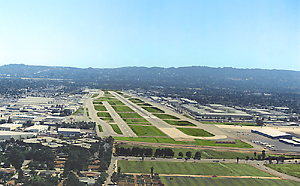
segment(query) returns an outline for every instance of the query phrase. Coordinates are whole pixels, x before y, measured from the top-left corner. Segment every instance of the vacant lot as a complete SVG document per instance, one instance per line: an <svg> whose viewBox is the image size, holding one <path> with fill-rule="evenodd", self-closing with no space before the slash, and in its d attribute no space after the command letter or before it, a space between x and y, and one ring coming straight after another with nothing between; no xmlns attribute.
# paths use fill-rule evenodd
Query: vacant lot
<svg viewBox="0 0 300 186"><path fill-rule="evenodd" d="M123 134L117 124L110 124L115 132L118 134L122 134L121 135Z"/></svg>
<svg viewBox="0 0 300 186"><path fill-rule="evenodd" d="M149 112L156 113L164 113L164 111L156 107L141 107L144 109Z"/></svg>
<svg viewBox="0 0 300 186"><path fill-rule="evenodd" d="M192 186L248 186L259 185L263 186L267 185L272 186L295 186L300 184L297 182L287 180L271 179L265 179L245 178L247 179L241 178L220 178L214 177L208 178L202 177L180 177L164 176L162 177L161 178L162 182L167 186L181 186L185 185Z"/></svg>
<svg viewBox="0 0 300 186"><path fill-rule="evenodd" d="M113 109L117 112L134 112L132 109L127 106L112 106Z"/></svg>
<svg viewBox="0 0 300 186"><path fill-rule="evenodd" d="M95 110L100 111L107 111L105 107L106 106L98 105L94 105Z"/></svg>
<svg viewBox="0 0 300 186"><path fill-rule="evenodd" d="M153 126L145 126L133 125L129 125L129 126L136 135L141 136L167 136L166 134L161 131L157 128Z"/></svg>
<svg viewBox="0 0 300 186"><path fill-rule="evenodd" d="M182 121L178 120L180 121L176 120L163 120L166 122L171 125L184 126L196 126L196 125L188 121Z"/></svg>
<svg viewBox="0 0 300 186"><path fill-rule="evenodd" d="M126 123L129 125L153 125L151 123L147 122L140 123L136 122L137 123Z"/></svg>
<svg viewBox="0 0 300 186"><path fill-rule="evenodd" d="M279 172L283 172L282 173L290 175L296 177L300 178L300 165L298 164L266 164L266 166Z"/></svg>
<svg viewBox="0 0 300 186"><path fill-rule="evenodd" d="M142 118L142 116L138 115L140 114L134 113L117 113L119 114L121 118Z"/></svg>
<svg viewBox="0 0 300 186"><path fill-rule="evenodd" d="M175 141L174 139L170 138L156 138L138 137L132 138L134 137L115 137L116 140L133 141L147 142L156 143L161 143L178 144L187 145L206 146L218 146L227 147L246 148L253 148L251 145L245 142L241 142L240 140L235 140L236 143L234 144L216 144L215 141L209 140L203 140L197 139L194 141ZM133 126L132 124L131 126Z"/></svg>
<svg viewBox="0 0 300 186"><path fill-rule="evenodd" d="M155 116L161 119L180 119L177 117L172 115L166 114L154 114Z"/></svg>
<svg viewBox="0 0 300 186"><path fill-rule="evenodd" d="M188 135L195 136L207 137L216 136L202 129L190 128L176 128L178 129L184 133Z"/></svg>
<svg viewBox="0 0 300 186"><path fill-rule="evenodd" d="M208 175L229 176L255 176L270 177L274 177L274 176L265 172L255 168L252 166L247 164L227 163L205 163L183 162L172 162L150 161L118 161L118 164L121 168L121 172L128 173L150 173L151 167L155 168L154 169L154 173L163 174L181 174L204 175Z"/></svg>

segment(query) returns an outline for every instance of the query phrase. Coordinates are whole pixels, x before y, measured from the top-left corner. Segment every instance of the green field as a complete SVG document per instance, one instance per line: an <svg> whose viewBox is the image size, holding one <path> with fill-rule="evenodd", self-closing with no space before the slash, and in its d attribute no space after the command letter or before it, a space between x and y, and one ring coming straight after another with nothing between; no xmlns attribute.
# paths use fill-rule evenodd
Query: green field
<svg viewBox="0 0 300 186"><path fill-rule="evenodd" d="M118 100L111 100L107 101L110 105L126 105L124 103Z"/></svg>
<svg viewBox="0 0 300 186"><path fill-rule="evenodd" d="M127 106L112 106L113 109L117 112L134 112L132 109Z"/></svg>
<svg viewBox="0 0 300 186"><path fill-rule="evenodd" d="M152 114L154 115L161 119L180 119L178 117L167 114Z"/></svg>
<svg viewBox="0 0 300 186"><path fill-rule="evenodd" d="M265 172L255 168L252 166L247 164L227 163L206 163L184 162L173 162L151 161L124 161L120 160L122 161L118 161L118 166L121 167L121 172L126 173L150 173L151 167L155 168L154 169L154 173L163 174L181 174L186 175L184 174L199 175L207 175L228 176L255 176L270 177L274 177L274 176Z"/></svg>
<svg viewBox="0 0 300 186"><path fill-rule="evenodd" d="M156 107L141 107L144 109L149 112L154 113L164 113L164 111Z"/></svg>
<svg viewBox="0 0 300 186"><path fill-rule="evenodd" d="M161 131L157 128L153 126L145 126L133 125L129 125L129 126L132 130L137 136L167 136L166 134Z"/></svg>
<svg viewBox="0 0 300 186"><path fill-rule="evenodd" d="M152 125L152 124L148 122L145 122L141 123L136 122L134 123L126 123L129 125Z"/></svg>
<svg viewBox="0 0 300 186"><path fill-rule="evenodd" d="M179 130L188 135L195 136L207 137L216 136L202 129L192 128L176 128Z"/></svg>
<svg viewBox="0 0 300 186"><path fill-rule="evenodd" d="M153 106L151 104L145 103L140 103L136 105L143 106Z"/></svg>
<svg viewBox="0 0 300 186"><path fill-rule="evenodd" d="M90 98L94 98L98 96L100 94L95 94Z"/></svg>
<svg viewBox="0 0 300 186"><path fill-rule="evenodd" d="M187 145L206 146L216 146L227 147L246 148L253 148L251 145L245 142L241 142L240 140L235 140L236 142L236 144L216 144L215 141L209 140L205 140L195 139L195 141L175 141L174 139L170 138L157 138L139 137L115 137L116 140L131 141L149 142L154 143L159 143L178 144ZM129 125L132 126L134 125Z"/></svg>
<svg viewBox="0 0 300 186"><path fill-rule="evenodd" d="M98 111L106 111L108 110L104 107L106 106L98 105L94 105L95 110Z"/></svg>
<svg viewBox="0 0 300 186"><path fill-rule="evenodd" d="M145 122L149 122L145 119L139 118L141 119L138 118L136 119L122 119L127 123L136 123Z"/></svg>
<svg viewBox="0 0 300 186"><path fill-rule="evenodd" d="M130 98L129 100L134 103L145 103L139 99L135 98Z"/></svg>
<svg viewBox="0 0 300 186"><path fill-rule="evenodd" d="M102 125L98 125L99 132L103 132L103 130L101 126Z"/></svg>
<svg viewBox="0 0 300 186"><path fill-rule="evenodd" d="M199 151L200 153L201 151L201 158L204 159L235 159L238 157L241 159L245 159L248 155L248 157L252 157L253 155L253 153L244 153L225 151L208 150L192 149L184 148L180 148L172 147L172 149L174 152L174 158L180 158L180 156L178 156L179 152L181 152L184 154L184 158L186 153L186 152L190 151L192 153L192 157L194 157L195 153ZM156 147L140 145L133 145L121 144L117 144L116 147L122 147L132 149L133 147L146 148L151 148L153 151L154 152L160 147Z"/></svg>
<svg viewBox="0 0 300 186"><path fill-rule="evenodd" d="M121 135L123 134L117 124L110 124L115 132L118 134L122 134Z"/></svg>
<svg viewBox="0 0 300 186"><path fill-rule="evenodd" d="M196 125L188 121L184 121L172 120L163 120L166 122L171 125L184 126L196 126Z"/></svg>
<svg viewBox="0 0 300 186"><path fill-rule="evenodd" d="M105 98L106 97L114 97L112 94L106 91L104 93Z"/></svg>
<svg viewBox="0 0 300 186"><path fill-rule="evenodd" d="M300 165L298 164L266 164L264 165L279 172L290 175L296 177L300 178Z"/></svg>
<svg viewBox="0 0 300 186"><path fill-rule="evenodd" d="M183 115L186 117L190 119L194 119L193 118L187 115Z"/></svg>
<svg viewBox="0 0 300 186"><path fill-rule="evenodd" d="M112 101L113 100L118 101L118 99L110 97L99 97L101 98L97 98L97 99L93 101Z"/></svg>
<svg viewBox="0 0 300 186"><path fill-rule="evenodd" d="M255 185L266 186L266 185L271 186L296 186L300 184L297 182L287 180L273 179L267 179L245 178L227 178L209 177L211 178L203 177L182 177L166 176L162 176L160 177L163 183L167 186L181 186L185 185L192 186L251 186Z"/></svg>
<svg viewBox="0 0 300 186"><path fill-rule="evenodd" d="M110 117L111 119L111 117L110 113L106 112L97 112L97 116L100 117Z"/></svg>
<svg viewBox="0 0 300 186"><path fill-rule="evenodd" d="M93 105L94 104L102 105L103 103L100 101L93 101Z"/></svg>
<svg viewBox="0 0 300 186"><path fill-rule="evenodd" d="M106 121L111 122L115 121L112 119L114 118L107 117L103 117L99 119Z"/></svg>
<svg viewBox="0 0 300 186"><path fill-rule="evenodd" d="M142 116L138 115L140 114L134 113L117 113L119 114L121 118L142 118Z"/></svg>
<svg viewBox="0 0 300 186"><path fill-rule="evenodd" d="M257 124L251 123L243 123L229 122L224 122L220 123L214 122L204 122L200 121L201 123L206 124L210 124L225 125L235 125L250 126L257 126Z"/></svg>

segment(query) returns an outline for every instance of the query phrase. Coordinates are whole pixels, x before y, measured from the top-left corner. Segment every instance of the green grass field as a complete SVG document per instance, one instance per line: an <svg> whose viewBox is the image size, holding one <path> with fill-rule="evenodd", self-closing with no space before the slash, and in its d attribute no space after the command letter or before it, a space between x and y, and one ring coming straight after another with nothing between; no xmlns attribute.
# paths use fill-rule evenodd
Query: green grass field
<svg viewBox="0 0 300 186"><path fill-rule="evenodd" d="M178 117L167 114L152 114L161 119L180 119Z"/></svg>
<svg viewBox="0 0 300 186"><path fill-rule="evenodd" d="M171 125L182 126L196 126L196 125L188 121L184 121L172 120L163 120L166 122Z"/></svg>
<svg viewBox="0 0 300 186"><path fill-rule="evenodd" d="M103 117L99 119L110 122L114 122L113 118L107 117Z"/></svg>
<svg viewBox="0 0 300 186"><path fill-rule="evenodd" d="M282 173L290 175L296 177L300 178L300 165L298 164L264 164L268 167ZM287 161L286 159L285 161Z"/></svg>
<svg viewBox="0 0 300 186"><path fill-rule="evenodd" d="M154 113L164 113L164 111L156 107L141 107L144 109L149 112Z"/></svg>
<svg viewBox="0 0 300 186"><path fill-rule="evenodd" d="M106 91L104 93L105 98L106 97L115 97L113 95Z"/></svg>
<svg viewBox="0 0 300 186"><path fill-rule="evenodd" d="M193 118L187 115L183 115L186 117L190 119L194 119Z"/></svg>
<svg viewBox="0 0 300 186"><path fill-rule="evenodd" d="M98 111L106 111L108 110L104 107L106 106L98 105L94 105L95 110Z"/></svg>
<svg viewBox="0 0 300 186"><path fill-rule="evenodd" d="M102 105L103 103L100 101L93 101L93 105L94 104Z"/></svg>
<svg viewBox="0 0 300 186"><path fill-rule="evenodd" d="M200 121L201 123L206 124L210 124L225 125L235 125L250 126L257 126L257 124L249 123L243 123L229 122L218 123L214 122L204 122Z"/></svg>
<svg viewBox="0 0 300 186"><path fill-rule="evenodd" d="M179 174L202 175L207 175L228 176L255 176L270 177L274 177L274 176L265 172L255 168L252 166L247 164L227 163L206 163L184 162L173 162L151 161L124 161L120 160L122 161L118 161L118 166L121 167L121 172L126 173L150 173L151 167L155 168L154 169L154 173L163 174Z"/></svg>
<svg viewBox="0 0 300 186"><path fill-rule="evenodd" d="M142 118L142 116L138 115L140 114L134 113L117 113L119 114L121 118Z"/></svg>
<svg viewBox="0 0 300 186"><path fill-rule="evenodd" d="M145 122L141 123L136 122L134 123L126 123L129 125L152 125L152 124L148 122Z"/></svg>
<svg viewBox="0 0 300 186"><path fill-rule="evenodd" d="M118 99L111 97L100 97L95 100L93 101L118 101Z"/></svg>
<svg viewBox="0 0 300 186"><path fill-rule="evenodd" d="M137 118L139 119L122 119L127 123L136 123L145 122L149 122L147 120L142 118Z"/></svg>
<svg viewBox="0 0 300 186"><path fill-rule="evenodd" d="M124 103L118 100L111 100L107 101L110 105L126 105Z"/></svg>
<svg viewBox="0 0 300 186"><path fill-rule="evenodd" d="M195 136L207 137L216 136L202 129L190 128L176 128L179 130L188 135Z"/></svg>
<svg viewBox="0 0 300 186"><path fill-rule="evenodd" d="M120 129L117 124L110 124L115 132L118 134L122 134L121 135L123 134L121 130Z"/></svg>
<svg viewBox="0 0 300 186"><path fill-rule="evenodd" d="M145 126L133 125L129 125L129 126L136 135L141 136L167 136L166 134L161 131L157 128L153 126Z"/></svg>
<svg viewBox="0 0 300 186"><path fill-rule="evenodd" d="M103 132L103 130L101 126L102 125L98 125L99 132Z"/></svg>
<svg viewBox="0 0 300 186"><path fill-rule="evenodd" d="M145 103L139 103L136 105L143 106L153 106L151 104Z"/></svg>
<svg viewBox="0 0 300 186"><path fill-rule="evenodd" d="M253 155L253 153L244 153L225 151L207 150L193 149L183 148L179 148L173 147L172 149L174 152L174 158L178 158L181 156L178 156L179 152L181 152L184 154L184 158L186 153L186 152L190 151L192 153L192 157L194 157L194 156L197 151L201 152L201 158L204 159L236 159L236 157L239 157L241 159L245 159L247 156L252 157ZM140 145L133 145L121 144L117 144L116 147L122 147L131 149L134 147L147 148L151 148L153 151L154 152L160 147L156 147Z"/></svg>
<svg viewBox="0 0 300 186"><path fill-rule="evenodd" d="M117 112L134 112L132 109L127 106L112 106L113 109Z"/></svg>
<svg viewBox="0 0 300 186"><path fill-rule="evenodd" d="M100 94L95 94L90 98L94 98L98 96Z"/></svg>
<svg viewBox="0 0 300 186"><path fill-rule="evenodd" d="M97 116L100 117L110 117L111 119L111 117L110 113L106 112L97 112Z"/></svg>
<svg viewBox="0 0 300 186"><path fill-rule="evenodd" d="M115 137L116 140L131 141L149 142L152 143L159 143L178 144L187 145L206 146L216 146L227 147L246 148L253 148L251 145L245 142L241 142L240 140L235 140L236 142L236 144L216 144L215 141L209 140L203 140L197 139L194 141L175 141L174 139L170 138L157 138L139 137ZM129 125L132 126L134 125Z"/></svg>
<svg viewBox="0 0 300 186"><path fill-rule="evenodd" d="M162 176L164 177L160 177L163 183L167 186L181 186L185 185L192 186L251 186L255 185L266 186L296 186L300 184L297 182L287 180L271 179L266 179L246 178L247 179L241 178L223 178L213 177L209 178L201 177L182 177L166 176Z"/></svg>
<svg viewBox="0 0 300 186"><path fill-rule="evenodd" d="M135 98L130 98L129 100L132 102L137 104L138 103L145 103L139 99Z"/></svg>

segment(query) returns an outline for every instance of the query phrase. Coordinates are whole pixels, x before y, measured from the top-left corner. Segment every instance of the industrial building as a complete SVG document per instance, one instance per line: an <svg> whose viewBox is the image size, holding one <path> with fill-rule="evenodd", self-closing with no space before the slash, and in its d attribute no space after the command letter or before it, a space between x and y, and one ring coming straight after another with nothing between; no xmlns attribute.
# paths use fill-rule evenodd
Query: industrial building
<svg viewBox="0 0 300 186"><path fill-rule="evenodd" d="M292 140L286 139L279 139L280 143L281 142L295 146L300 146L300 143Z"/></svg>
<svg viewBox="0 0 300 186"><path fill-rule="evenodd" d="M256 133L264 136L269 138L276 139L284 138L287 139L292 139L292 135L289 134L284 132L279 131L274 129L268 128L260 128L258 129L252 129L251 131L252 133Z"/></svg>
<svg viewBox="0 0 300 186"><path fill-rule="evenodd" d="M4 123L6 124L1 124L0 127L0 131L11 131L16 129L22 127L22 124L18 124L8 123Z"/></svg>
<svg viewBox="0 0 300 186"><path fill-rule="evenodd" d="M47 125L35 125L28 127L23 131L29 132L33 132L37 133L45 131L49 128L48 127Z"/></svg>
<svg viewBox="0 0 300 186"><path fill-rule="evenodd" d="M80 135L81 133L80 129L70 128L58 128L58 134L63 134L65 136L69 136Z"/></svg>

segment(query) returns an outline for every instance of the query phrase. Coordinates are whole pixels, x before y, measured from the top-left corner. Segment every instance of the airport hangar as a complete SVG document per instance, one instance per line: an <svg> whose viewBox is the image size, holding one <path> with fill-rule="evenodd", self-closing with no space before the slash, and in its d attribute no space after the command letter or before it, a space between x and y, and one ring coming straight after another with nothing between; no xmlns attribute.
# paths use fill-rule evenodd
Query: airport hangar
<svg viewBox="0 0 300 186"><path fill-rule="evenodd" d="M251 131L252 133L256 133L269 138L276 139L284 138L285 139L292 139L292 135L289 134L284 132L279 131L274 129L268 128L261 128L257 129L252 129Z"/></svg>

